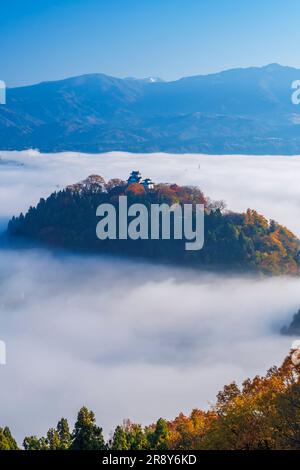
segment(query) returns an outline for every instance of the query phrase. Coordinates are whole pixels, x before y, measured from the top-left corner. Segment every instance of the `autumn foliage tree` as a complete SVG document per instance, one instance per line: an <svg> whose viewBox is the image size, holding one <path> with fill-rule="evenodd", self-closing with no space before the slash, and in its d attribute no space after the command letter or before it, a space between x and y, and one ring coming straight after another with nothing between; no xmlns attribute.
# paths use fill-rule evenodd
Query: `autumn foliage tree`
<svg viewBox="0 0 300 470"><path fill-rule="evenodd" d="M85 407L80 408L73 432L70 432L67 420L63 418L59 421L56 428L50 428L46 437L29 436L24 438L23 446L25 450L107 450L198 450L274 450L279 449L300 450L300 365L294 365L291 354L284 361L281 367L273 367L263 376L257 376L252 379L246 379L240 387L234 382L227 385L218 393L216 403L207 410L194 409L188 417L181 412L174 420L167 421L161 418L155 423L144 427L129 420L124 421L122 425L117 426L110 439L105 443L101 427L97 425L94 413ZM17 450L18 446L9 429L0 427L0 450Z"/></svg>

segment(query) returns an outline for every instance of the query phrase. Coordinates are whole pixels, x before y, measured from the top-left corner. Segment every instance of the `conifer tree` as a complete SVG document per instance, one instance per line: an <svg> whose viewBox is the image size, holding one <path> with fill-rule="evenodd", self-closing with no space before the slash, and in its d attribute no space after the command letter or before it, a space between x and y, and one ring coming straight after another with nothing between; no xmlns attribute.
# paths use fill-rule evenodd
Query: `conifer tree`
<svg viewBox="0 0 300 470"><path fill-rule="evenodd" d="M98 427L95 422L95 416L93 412L89 410L85 407L82 407L79 412L73 433L73 441L71 447L72 450L103 450L106 448L102 431L102 428Z"/></svg>

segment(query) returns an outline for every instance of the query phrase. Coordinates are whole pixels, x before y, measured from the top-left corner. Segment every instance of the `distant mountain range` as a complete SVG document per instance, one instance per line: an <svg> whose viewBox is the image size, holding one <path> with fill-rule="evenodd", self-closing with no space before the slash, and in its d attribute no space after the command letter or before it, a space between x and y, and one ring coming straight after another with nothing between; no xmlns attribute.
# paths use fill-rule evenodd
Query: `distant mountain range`
<svg viewBox="0 0 300 470"><path fill-rule="evenodd" d="M129 78L121 79L99 74L85 75L58 81L46 82L31 86L7 89L7 105L0 105L0 149L5 150L35 148L45 152L68 151L97 152L118 150L136 152L189 152L238 154L300 154L300 106L294 105L291 100L292 90L291 85L294 80L300 80L300 69L273 64L263 67L240 68L213 74L188 77L167 83L157 78L139 79Z"/></svg>

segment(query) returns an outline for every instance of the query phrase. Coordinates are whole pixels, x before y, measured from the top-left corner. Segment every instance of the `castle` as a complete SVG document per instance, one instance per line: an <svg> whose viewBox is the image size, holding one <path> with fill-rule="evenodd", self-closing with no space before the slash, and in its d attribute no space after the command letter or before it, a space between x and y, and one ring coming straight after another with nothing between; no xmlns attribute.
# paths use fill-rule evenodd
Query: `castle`
<svg viewBox="0 0 300 470"><path fill-rule="evenodd" d="M144 190L149 190L154 189L154 184L150 178L145 178L147 179L142 180L142 177L139 171L134 171L136 170L132 171L128 179L127 178L127 183L128 185L133 184L141 184L146 189Z"/></svg>

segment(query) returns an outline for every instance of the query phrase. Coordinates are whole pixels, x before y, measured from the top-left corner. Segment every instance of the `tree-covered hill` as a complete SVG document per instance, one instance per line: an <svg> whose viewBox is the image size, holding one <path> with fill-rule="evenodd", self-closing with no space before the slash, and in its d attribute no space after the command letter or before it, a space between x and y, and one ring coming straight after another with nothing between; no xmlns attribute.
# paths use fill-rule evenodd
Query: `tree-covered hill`
<svg viewBox="0 0 300 470"><path fill-rule="evenodd" d="M288 229L274 221L269 222L265 217L250 209L243 213L236 213L225 210L225 204L221 201L213 202L196 187L182 186L175 184L156 184L153 189L145 190L142 184L128 184L116 178L106 183L102 177L94 175L82 182L68 187L64 191L55 192L46 199L41 199L35 208L31 207L26 214L12 219L8 226L8 235L32 239L54 246L75 250L141 257L162 262L169 262L197 268L251 271L273 274L299 274L300 261L299 248L299 240ZM203 250L187 251L185 247L185 240L178 240L173 237L169 240L146 240L142 239L132 240L99 240L96 235L96 226L100 219L96 215L96 208L103 203L112 203L118 212L119 196L126 195L128 200L128 206L135 203L142 203L149 208L152 203L173 205L177 203L181 206L188 203L205 204L205 238Z"/></svg>

